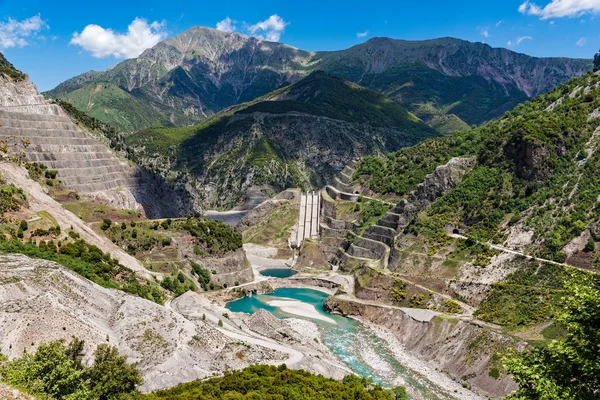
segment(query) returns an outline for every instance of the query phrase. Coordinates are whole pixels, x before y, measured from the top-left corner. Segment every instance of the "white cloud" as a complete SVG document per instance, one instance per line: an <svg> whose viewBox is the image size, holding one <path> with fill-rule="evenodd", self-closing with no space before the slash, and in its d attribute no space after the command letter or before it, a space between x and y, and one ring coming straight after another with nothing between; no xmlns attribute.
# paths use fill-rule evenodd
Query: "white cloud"
<svg viewBox="0 0 600 400"><path fill-rule="evenodd" d="M477 28L481 35L488 39L489 35L489 27L479 27Z"/></svg>
<svg viewBox="0 0 600 400"><path fill-rule="evenodd" d="M48 27L45 21L41 19L40 14L21 21L10 18L5 22L0 22L0 48L4 49L14 47L23 47L29 44L28 40L36 37L39 32Z"/></svg>
<svg viewBox="0 0 600 400"><path fill-rule="evenodd" d="M261 39L275 42L279 40L289 22L286 21L277 14L270 15L270 17L263 21L253 24L243 21L237 21L227 17L221 21L217 22L215 29L226 32L237 32L255 37Z"/></svg>
<svg viewBox="0 0 600 400"><path fill-rule="evenodd" d="M542 19L569 17L578 17L587 14L593 14L600 13L600 0L551 0L550 3L543 7L538 6L536 3L527 0L519 6L518 10L521 14L538 16Z"/></svg>
<svg viewBox="0 0 600 400"><path fill-rule="evenodd" d="M221 31L228 32L232 32L236 30L236 26L235 23L237 22L228 17L226 17L226 18L216 24L216 29Z"/></svg>
<svg viewBox="0 0 600 400"><path fill-rule="evenodd" d="M517 40L516 44L519 45L522 41L527 40L532 40L534 39L530 36L520 36L522 37L518 37Z"/></svg>
<svg viewBox="0 0 600 400"><path fill-rule="evenodd" d="M366 37L369 33L367 29L366 31L362 32L357 32L356 35L359 39L360 38Z"/></svg>
<svg viewBox="0 0 600 400"><path fill-rule="evenodd" d="M94 24L87 25L81 33L74 33L70 43L71 44L80 46L87 51L91 53L93 57L101 58L112 56L119 58L133 58L138 56L145 50L154 46L159 42L166 37L163 23L155 22L150 24L144 19L140 18L136 18L128 27L127 33L121 34Z"/></svg>
<svg viewBox="0 0 600 400"><path fill-rule="evenodd" d="M581 47L585 46L587 39L585 37L581 37L576 43L577 46Z"/></svg>
<svg viewBox="0 0 600 400"><path fill-rule="evenodd" d="M497 29L500 25L504 23L504 20L501 20L499 21L495 24L495 26Z"/></svg>
<svg viewBox="0 0 600 400"><path fill-rule="evenodd" d="M532 40L534 39L530 36L520 36L519 38L518 36L515 42L513 42L509 40L507 43L508 46L518 46L522 42L525 40Z"/></svg>
<svg viewBox="0 0 600 400"><path fill-rule="evenodd" d="M277 42L280 38L286 27L289 23L282 18L275 13L265 20L249 26L248 29L251 35L261 39Z"/></svg>

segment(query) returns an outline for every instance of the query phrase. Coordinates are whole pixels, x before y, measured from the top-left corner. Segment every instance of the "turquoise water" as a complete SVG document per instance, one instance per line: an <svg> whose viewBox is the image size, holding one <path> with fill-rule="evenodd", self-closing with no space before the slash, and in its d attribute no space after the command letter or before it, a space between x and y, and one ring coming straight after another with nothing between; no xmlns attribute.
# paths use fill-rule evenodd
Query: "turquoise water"
<svg viewBox="0 0 600 400"><path fill-rule="evenodd" d="M282 298L298 300L313 305L318 312L334 320L336 324L315 319L311 320L321 327L324 344L357 374L372 378L375 382L391 387L399 385L408 386L423 399L441 400L450 398L441 389L417 373L406 368L394 358L393 353L384 341L375 336L369 329L358 321L338 315L325 312L322 308L328 294L316 290L295 288L278 288L271 294L246 297L230 302L226 306L231 312L242 312L251 314L262 308L269 311L279 318L300 317L285 313L278 308L268 305L269 301Z"/></svg>
<svg viewBox="0 0 600 400"><path fill-rule="evenodd" d="M260 272L261 275L269 277L282 278L286 278L294 275L298 272L290 268L274 268L272 269L266 269Z"/></svg>

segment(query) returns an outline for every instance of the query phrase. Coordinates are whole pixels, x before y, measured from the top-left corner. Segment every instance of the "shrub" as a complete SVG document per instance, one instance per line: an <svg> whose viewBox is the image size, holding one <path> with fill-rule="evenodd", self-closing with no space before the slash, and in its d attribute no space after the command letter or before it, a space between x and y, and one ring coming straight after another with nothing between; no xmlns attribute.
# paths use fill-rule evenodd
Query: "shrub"
<svg viewBox="0 0 600 400"><path fill-rule="evenodd" d="M91 368L81 364L84 342L74 338L69 344L65 345L63 341L57 341L40 344L35 353L31 354L25 353L21 358L13 359L0 369L0 375L5 381L26 391L37 395L41 398L68 399L94 399L103 400L124 399L137 393L136 386L142 383L141 376L135 365L126 364L126 357L119 355L116 347L105 344L99 345L94 352L95 360Z"/></svg>
<svg viewBox="0 0 600 400"><path fill-rule="evenodd" d="M461 310L461 306L455 301L451 300L447 300L445 303L445 306L448 313L459 313Z"/></svg>
<svg viewBox="0 0 600 400"><path fill-rule="evenodd" d="M105 231L109 229L112 225L112 221L110 219L106 218L105 218L100 226L101 230Z"/></svg>
<svg viewBox="0 0 600 400"><path fill-rule="evenodd" d="M595 250L596 245L594 239L591 237L590 237L586 244L585 249L585 251L590 252L596 251Z"/></svg>
<svg viewBox="0 0 600 400"><path fill-rule="evenodd" d="M56 179L58 172L57 170L46 170L44 175L45 177L45 178L53 180L54 179Z"/></svg>
<svg viewBox="0 0 600 400"><path fill-rule="evenodd" d="M204 291L208 290L208 285L211 284L211 274L209 270L203 267L196 263L192 263L192 272L197 276L198 282Z"/></svg>

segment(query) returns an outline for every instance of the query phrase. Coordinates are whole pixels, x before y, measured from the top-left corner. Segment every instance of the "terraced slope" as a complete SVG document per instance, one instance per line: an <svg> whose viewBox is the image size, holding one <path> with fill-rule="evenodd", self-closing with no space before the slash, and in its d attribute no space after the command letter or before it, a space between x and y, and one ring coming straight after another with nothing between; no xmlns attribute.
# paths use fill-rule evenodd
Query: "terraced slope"
<svg viewBox="0 0 600 400"><path fill-rule="evenodd" d="M337 220L335 201L358 202L369 198L359 193L365 190L350 180L356 166L355 162L347 166L336 178L333 185L325 188L322 193L325 203L323 207L325 215L324 236L331 235L339 239L332 241L330 236L329 245L333 245L330 254L334 254L341 268L350 271L358 265L369 265L375 268L387 268L391 260L395 255L394 251L397 239L417 214L425 209L432 203L457 185L474 164L474 160L467 158L454 158L425 177L424 181L411 193L392 207L372 225L368 225L365 229L358 229L354 222Z"/></svg>
<svg viewBox="0 0 600 400"><path fill-rule="evenodd" d="M27 78L17 82L3 76L0 79L0 139L7 143L14 154L21 154L24 161L44 163L50 169L58 171L58 177L65 187L82 195L98 198L116 208L130 209L144 212L149 215L173 215L177 213L176 207L156 201L156 196L168 189L159 182L152 181L147 174L115 155L108 147L104 138L95 136L74 123L58 105L46 103L33 84Z"/></svg>

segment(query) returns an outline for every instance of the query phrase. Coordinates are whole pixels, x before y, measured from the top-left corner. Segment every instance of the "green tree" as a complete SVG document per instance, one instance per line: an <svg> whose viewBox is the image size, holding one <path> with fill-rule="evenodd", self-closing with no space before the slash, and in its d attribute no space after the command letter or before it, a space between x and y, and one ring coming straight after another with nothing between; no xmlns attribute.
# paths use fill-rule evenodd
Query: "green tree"
<svg viewBox="0 0 600 400"><path fill-rule="evenodd" d="M394 400L407 400L408 398L405 387L400 386L393 388L392 392L394 396Z"/></svg>
<svg viewBox="0 0 600 400"><path fill-rule="evenodd" d="M19 229L23 231L27 231L28 229L28 224L26 220L21 220L20 222Z"/></svg>
<svg viewBox="0 0 600 400"><path fill-rule="evenodd" d="M571 399L590 400L600 398L600 359L599 355L600 343L600 282L597 277L585 276L578 276L565 284L565 292L569 293L554 310L557 322L566 328L567 333L564 339L554 341L544 348L534 348L519 354L514 352L505 356L503 360L506 370L512 375L520 387L507 398L523 400L528 399Z"/></svg>
<svg viewBox="0 0 600 400"><path fill-rule="evenodd" d="M56 341L41 344L33 355L26 354L21 358L13 360L5 367L3 372L4 378L10 383L24 388L31 391L44 393L59 399L67 397L74 399L82 399L82 393L88 393L87 384L81 364L67 356L66 348L61 341Z"/></svg>
<svg viewBox="0 0 600 400"><path fill-rule="evenodd" d="M65 349L65 353L66 357L76 362L79 366L83 365L81 363L84 353L84 341L78 338L73 336L71 341Z"/></svg>
<svg viewBox="0 0 600 400"><path fill-rule="evenodd" d="M590 237L587 242L585 247L585 251L590 252L596 251L595 250L596 245L594 240L593 237Z"/></svg>
<svg viewBox="0 0 600 400"><path fill-rule="evenodd" d="M88 370L86 375L92 386L92 391L95 397L101 400L110 400L123 398L122 394L133 394L136 390L136 386L143 382L140 373L137 369L135 364L127 364L125 356L120 356L116 347L105 344L100 344L94 353L95 357L94 364Z"/></svg>

